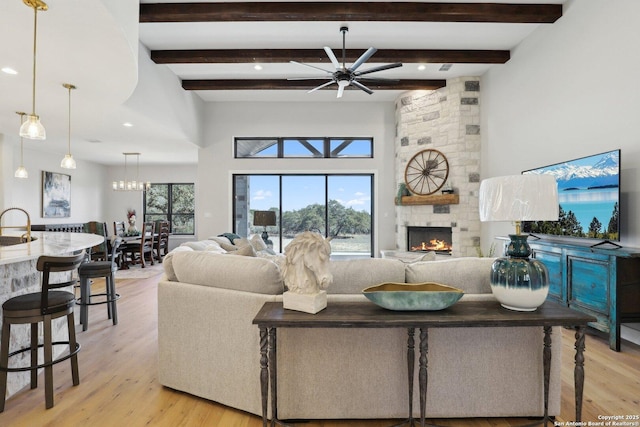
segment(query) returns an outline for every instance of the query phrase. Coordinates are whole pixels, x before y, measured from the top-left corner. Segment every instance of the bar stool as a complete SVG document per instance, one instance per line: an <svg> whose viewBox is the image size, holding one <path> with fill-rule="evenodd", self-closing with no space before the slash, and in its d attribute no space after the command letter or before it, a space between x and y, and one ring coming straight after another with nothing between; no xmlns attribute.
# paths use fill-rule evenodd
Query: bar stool
<svg viewBox="0 0 640 427"><path fill-rule="evenodd" d="M83 331L87 331L89 322L88 317L88 308L92 305L107 304L108 318L113 320L113 325L118 324L116 300L121 296L115 292L115 273L118 269L117 260L117 253L123 241L121 237L116 237L111 245L111 253L110 260L85 262L78 267L78 271L80 291L80 298L76 299L76 304L80 306L80 321ZM91 295L91 278L105 278L105 292ZM92 301L92 297L104 297L104 300Z"/></svg>
<svg viewBox="0 0 640 427"><path fill-rule="evenodd" d="M37 270L41 272L41 291L22 295L11 298L2 305L3 315L2 334L0 348L0 412L4 412L7 381L7 372L14 372L31 371L31 389L37 388L37 369L44 368L45 375L45 397L47 410L54 406L53 385L53 365L71 358L72 381L74 386L79 384L79 377L77 355L80 349L80 344L76 342L74 318L74 309L75 297L72 292L57 290L51 290L74 285L76 281L72 279L66 282L56 283L50 283L50 272L69 272L76 269L85 260L85 254L83 250L80 254L69 256L40 256L37 261ZM31 341L30 346L9 353L11 324L31 324ZM69 340L52 342L52 320L66 315ZM30 366L24 367L8 368L8 358L30 350L31 356ZM69 353L53 360L53 349L54 345L69 345ZM42 321L44 339L42 344L38 343L38 329ZM38 350L41 346L44 351L44 360L43 364L38 364Z"/></svg>

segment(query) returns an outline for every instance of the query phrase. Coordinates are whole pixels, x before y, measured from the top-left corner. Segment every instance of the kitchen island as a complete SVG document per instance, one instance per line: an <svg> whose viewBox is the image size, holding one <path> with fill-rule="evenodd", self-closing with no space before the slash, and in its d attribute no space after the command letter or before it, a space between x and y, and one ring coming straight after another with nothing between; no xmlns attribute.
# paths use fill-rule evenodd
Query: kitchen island
<svg viewBox="0 0 640 427"><path fill-rule="evenodd" d="M40 292L40 275L36 268L37 259L42 255L55 256L68 255L78 251L90 248L101 243L104 238L98 235L85 233L47 232L32 232L31 236L34 240L30 242L4 246L0 246L0 304L13 297L27 293ZM11 351L27 346L29 342L29 330L28 325L18 325L12 328L11 341ZM7 385L7 397L14 394L30 382L29 372L9 373ZM67 341L67 334L65 318L55 319L53 325L53 341ZM24 358L17 356L11 359L11 366L28 366L28 352L24 352ZM65 351L62 347L54 348L54 357ZM19 234L9 234L9 236L19 236ZM42 330L39 336L42 340ZM71 287L65 290L72 291Z"/></svg>

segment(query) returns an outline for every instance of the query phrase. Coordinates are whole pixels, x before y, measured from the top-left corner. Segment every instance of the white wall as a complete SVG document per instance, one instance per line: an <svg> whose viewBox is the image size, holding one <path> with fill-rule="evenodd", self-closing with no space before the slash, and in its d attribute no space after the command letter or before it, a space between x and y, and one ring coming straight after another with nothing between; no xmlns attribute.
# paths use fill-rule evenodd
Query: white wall
<svg viewBox="0 0 640 427"><path fill-rule="evenodd" d="M231 176L235 173L283 172L301 172L305 173L326 172L375 173L374 199L376 208L374 214L376 237L375 250L395 247L394 200L396 184L394 180L394 158L395 112L393 103L355 103L351 102L295 103L276 102L272 103L225 102L208 104L204 121L205 125L204 134L207 147L200 150L198 171L197 208L198 239L232 230ZM374 138L374 159L233 159L233 139L237 137L255 136L346 137L353 136Z"/></svg>
<svg viewBox="0 0 640 427"><path fill-rule="evenodd" d="M112 181L124 178L124 167L110 167L87 161L77 160L77 168L73 170L64 170L58 165L64 155L31 148L46 143L25 141L24 164L30 174L28 179L16 179L13 175L20 162L20 155L18 138L0 134L0 163L2 167L0 177L0 211L10 207L19 207L27 210L33 224L68 223L81 223L94 220L107 222L110 233L113 220L126 221L127 209L135 209L139 214L143 212L142 192L116 192L112 190ZM71 216L67 218L42 218L42 206L41 175L43 170L71 175ZM140 178L157 183L195 183L197 178L197 165L160 165L140 167ZM23 214L10 212L1 220L4 225L22 224L24 220ZM170 241L172 247L182 239L174 236ZM193 240L192 236L184 239Z"/></svg>
<svg viewBox="0 0 640 427"><path fill-rule="evenodd" d="M45 151L39 147L47 142L37 142L25 140L24 157L24 165L30 176L26 179L20 179L14 178L14 173L20 163L20 149L18 138L14 136L0 135L0 144L2 148L2 167L0 187L3 193L0 206L0 210L10 207L19 207L28 211L32 224L63 223L78 223L101 219L104 205L104 189L102 185L106 176L106 167L95 163L77 160L77 169L73 170L62 169L59 164L65 153L53 153ZM47 171L71 175L71 216L67 218L42 218L42 171ZM8 215L3 220L3 225L11 225L18 221L24 221L19 215Z"/></svg>
<svg viewBox="0 0 640 427"><path fill-rule="evenodd" d="M636 24L640 13L640 3L636 0L619 0L612 2L597 0L575 0L566 2L562 18L552 25L540 27L512 53L512 58L505 65L496 67L481 78L482 103L481 109L482 159L482 178L519 173L524 170L610 150L621 148L622 175L620 212L623 244L640 247L640 184L638 170L640 163L640 135L637 124L640 113L640 85L636 82L640 72L640 27ZM483 247L488 247L494 236L513 232L513 225L485 223L482 235Z"/></svg>

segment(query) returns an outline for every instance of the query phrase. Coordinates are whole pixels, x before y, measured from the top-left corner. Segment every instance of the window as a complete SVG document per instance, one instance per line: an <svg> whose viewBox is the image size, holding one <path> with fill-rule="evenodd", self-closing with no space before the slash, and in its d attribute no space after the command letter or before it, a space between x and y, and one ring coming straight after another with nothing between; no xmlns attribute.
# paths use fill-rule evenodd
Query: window
<svg viewBox="0 0 640 427"><path fill-rule="evenodd" d="M195 234L195 189L193 183L179 184L152 184L149 190L145 192L144 199L144 222L154 222L158 220L168 220L170 223L170 230L173 235L191 235Z"/></svg>
<svg viewBox="0 0 640 427"><path fill-rule="evenodd" d="M234 232L242 236L267 232L275 252L283 252L287 244L300 232L309 230L318 232L327 237L331 237L332 257L373 257L372 213L373 209L373 174L270 174L240 175L233 175L234 223ZM271 210L276 212L276 226L253 226L253 212Z"/></svg>
<svg viewBox="0 0 640 427"><path fill-rule="evenodd" d="M373 138L335 138L331 137L307 138L239 138L234 139L234 158L373 158Z"/></svg>

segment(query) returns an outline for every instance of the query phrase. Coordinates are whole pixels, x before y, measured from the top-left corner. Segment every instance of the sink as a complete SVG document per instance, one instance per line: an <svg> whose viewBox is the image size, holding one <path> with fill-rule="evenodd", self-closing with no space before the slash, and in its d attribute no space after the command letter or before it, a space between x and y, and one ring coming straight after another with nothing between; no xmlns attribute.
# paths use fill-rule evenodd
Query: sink
<svg viewBox="0 0 640 427"><path fill-rule="evenodd" d="M0 247L5 246L10 246L20 244L27 243L27 241L26 237L22 236L0 236ZM38 238L32 237L31 240L33 241L37 239Z"/></svg>

